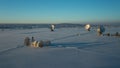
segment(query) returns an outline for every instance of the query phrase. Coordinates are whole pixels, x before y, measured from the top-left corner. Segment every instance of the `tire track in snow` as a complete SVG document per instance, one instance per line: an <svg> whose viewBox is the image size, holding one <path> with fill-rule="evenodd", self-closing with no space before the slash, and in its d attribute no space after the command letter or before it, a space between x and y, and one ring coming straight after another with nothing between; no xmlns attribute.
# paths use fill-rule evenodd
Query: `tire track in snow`
<svg viewBox="0 0 120 68"><path fill-rule="evenodd" d="M19 48L23 48L25 46L15 46L17 47L8 48L1 50L0 51L0 55L4 54L10 51L12 51Z"/></svg>
<svg viewBox="0 0 120 68"><path fill-rule="evenodd" d="M98 51L93 51L82 49L76 48L77 50L77 52L81 52L89 53L99 55L109 57L114 57L120 59L120 56L113 55L105 53L97 52ZM77 53L79 54L81 53Z"/></svg>
<svg viewBox="0 0 120 68"><path fill-rule="evenodd" d="M77 33L75 34L62 37L51 40L52 41L60 40L72 37L84 35L89 34L89 32L85 32L87 33Z"/></svg>

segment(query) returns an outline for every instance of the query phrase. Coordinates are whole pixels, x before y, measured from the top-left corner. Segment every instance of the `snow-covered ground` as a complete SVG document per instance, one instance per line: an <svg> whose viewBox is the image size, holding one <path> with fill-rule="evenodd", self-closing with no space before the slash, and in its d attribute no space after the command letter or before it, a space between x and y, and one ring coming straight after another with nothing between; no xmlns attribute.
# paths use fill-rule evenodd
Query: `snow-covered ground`
<svg viewBox="0 0 120 68"><path fill-rule="evenodd" d="M0 31L0 68L120 68L120 37L108 36L97 36L97 33L95 28L92 28L90 32L86 31L84 28L80 28L76 27L78 28L63 28L55 29L54 33L49 30L51 29L45 28L27 29L22 30L24 29L8 30ZM47 47L39 48L28 47L24 46L24 38L26 37L30 37L31 39L32 35L37 41L44 40L50 40L52 44L52 45ZM109 28L106 28L106 34L107 32L114 33L119 32L120 28L110 27L112 28L107 27Z"/></svg>

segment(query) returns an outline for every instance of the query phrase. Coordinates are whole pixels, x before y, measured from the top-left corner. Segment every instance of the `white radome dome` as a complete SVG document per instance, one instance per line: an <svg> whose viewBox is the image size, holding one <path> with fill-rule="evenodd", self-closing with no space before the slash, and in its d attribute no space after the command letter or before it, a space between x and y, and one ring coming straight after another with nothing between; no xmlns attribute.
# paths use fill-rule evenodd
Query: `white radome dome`
<svg viewBox="0 0 120 68"><path fill-rule="evenodd" d="M103 34L101 33L105 32L105 30L104 26L99 26L97 30L98 33Z"/></svg>
<svg viewBox="0 0 120 68"><path fill-rule="evenodd" d="M86 24L85 27L86 30L90 30L91 26L90 24Z"/></svg>

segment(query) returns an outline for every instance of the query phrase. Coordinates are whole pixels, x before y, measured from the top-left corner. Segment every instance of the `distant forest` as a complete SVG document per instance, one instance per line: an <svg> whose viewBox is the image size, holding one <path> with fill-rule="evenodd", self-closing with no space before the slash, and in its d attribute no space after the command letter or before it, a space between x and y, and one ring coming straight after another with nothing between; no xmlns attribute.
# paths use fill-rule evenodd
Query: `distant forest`
<svg viewBox="0 0 120 68"><path fill-rule="evenodd" d="M40 28L50 28L50 25L52 24L0 24L0 29L27 29ZM71 24L67 23L63 23L61 24L54 24L55 26L55 28L68 28L71 27L69 28L78 27L84 27L86 25L84 24ZM120 27L120 23L119 25L117 24L103 24L101 25L107 26ZM92 27L96 27L102 24L91 24Z"/></svg>

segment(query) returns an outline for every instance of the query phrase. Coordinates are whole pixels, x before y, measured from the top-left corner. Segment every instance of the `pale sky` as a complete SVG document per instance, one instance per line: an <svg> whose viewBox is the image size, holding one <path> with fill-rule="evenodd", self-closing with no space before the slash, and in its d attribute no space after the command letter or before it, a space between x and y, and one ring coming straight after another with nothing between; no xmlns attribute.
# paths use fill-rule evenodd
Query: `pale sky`
<svg viewBox="0 0 120 68"><path fill-rule="evenodd" d="M120 0L0 0L0 23L77 23L92 22L96 22L94 23L101 22L120 22Z"/></svg>

